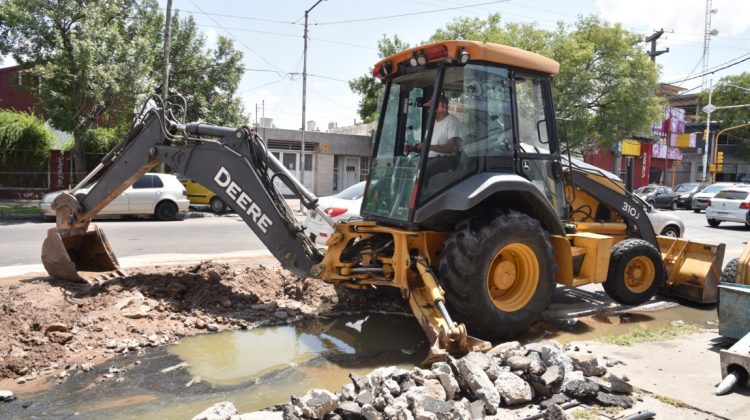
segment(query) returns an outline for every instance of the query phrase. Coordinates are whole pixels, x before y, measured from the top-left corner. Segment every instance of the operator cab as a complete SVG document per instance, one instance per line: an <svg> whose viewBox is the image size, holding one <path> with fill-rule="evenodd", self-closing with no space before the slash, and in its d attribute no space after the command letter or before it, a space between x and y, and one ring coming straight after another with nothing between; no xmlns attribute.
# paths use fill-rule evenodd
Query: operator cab
<svg viewBox="0 0 750 420"><path fill-rule="evenodd" d="M512 57L503 64L504 55L521 51L510 47L461 41L450 41L400 53L381 61L375 71L386 83L381 103L369 181L361 212L369 218L403 226L413 226L421 223L417 210L452 190L464 188L466 201L475 189L477 177L483 174L514 174L513 179L521 177L535 186L560 217L564 216L566 209L558 144L551 95L551 73L521 68L517 64L528 64ZM458 120L460 137L458 150L447 153L429 152L441 141L435 139L436 121L440 119L436 98L447 97L447 114ZM420 153L407 152L420 142ZM542 56L525 52L532 60ZM461 203L453 203L458 214Z"/></svg>

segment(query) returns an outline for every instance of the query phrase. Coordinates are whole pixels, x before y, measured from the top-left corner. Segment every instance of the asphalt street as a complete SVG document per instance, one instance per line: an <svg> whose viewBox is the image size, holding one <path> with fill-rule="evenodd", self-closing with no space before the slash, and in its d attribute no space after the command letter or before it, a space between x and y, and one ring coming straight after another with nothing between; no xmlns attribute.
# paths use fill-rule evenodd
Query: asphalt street
<svg viewBox="0 0 750 420"><path fill-rule="evenodd" d="M102 220L96 222L105 232L118 258L127 257L150 257L150 261L157 261L160 254L194 256L198 259L216 255L266 250L262 243L237 215L231 214L217 217L190 218L178 221L163 222L150 220ZM25 220L1 220L0 225L0 242L2 246L0 254L0 278L5 267L22 266L40 264L41 245L48 231L55 223ZM710 243L722 242L726 244L725 262L740 255L750 236L750 231L741 224L723 223L717 228L708 227L704 212L697 214L688 210L661 210L678 215L683 219L686 227L685 237L691 240Z"/></svg>

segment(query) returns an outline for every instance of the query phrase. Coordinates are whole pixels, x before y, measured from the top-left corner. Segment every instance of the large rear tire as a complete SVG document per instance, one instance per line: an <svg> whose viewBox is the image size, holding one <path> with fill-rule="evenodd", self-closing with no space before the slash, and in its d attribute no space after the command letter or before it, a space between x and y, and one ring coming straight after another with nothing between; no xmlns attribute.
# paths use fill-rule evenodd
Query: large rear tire
<svg viewBox="0 0 750 420"><path fill-rule="evenodd" d="M512 211L483 223L468 221L459 225L457 231L446 240L444 251L440 256L439 277L446 292L447 302L455 318L466 324L469 334L488 340L503 340L524 332L535 321L549 304L555 285L554 276L556 264L548 232L544 230L538 221L522 213Z"/></svg>
<svg viewBox="0 0 750 420"><path fill-rule="evenodd" d="M655 246L645 240L637 239L626 239L614 245L612 249L607 280L603 283L603 287L609 297L619 303L627 305L639 305L649 300L656 294L663 283L665 273L661 254Z"/></svg>

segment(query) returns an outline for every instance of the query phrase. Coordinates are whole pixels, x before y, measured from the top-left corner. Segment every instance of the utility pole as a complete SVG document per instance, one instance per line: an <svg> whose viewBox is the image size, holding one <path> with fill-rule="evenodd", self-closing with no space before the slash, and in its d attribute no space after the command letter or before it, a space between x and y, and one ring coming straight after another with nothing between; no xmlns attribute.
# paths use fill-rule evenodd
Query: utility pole
<svg viewBox="0 0 750 420"><path fill-rule="evenodd" d="M305 11L304 18L304 34L303 36L304 40L303 61L303 81L302 104L302 122L301 145L301 164L300 182L304 187L305 175L305 142L306 120L306 86L307 74L306 70L307 66L308 32L308 15L315 7L324 0L318 0L313 6ZM302 205L300 200L300 210L302 210Z"/></svg>
<svg viewBox="0 0 750 420"><path fill-rule="evenodd" d="M709 91L708 104L702 110L707 113L707 118L706 127L703 138L704 140L704 152L702 162L703 166L702 175L702 181L705 182L707 181L708 157L710 135L711 113L717 108L712 103L713 83L713 79L709 79Z"/></svg>
<svg viewBox="0 0 750 420"><path fill-rule="evenodd" d="M718 35L718 30L711 28L712 15L717 13L718 9L712 9L712 0L706 0L705 22L704 33L703 62L702 71L703 77L701 78L702 90L705 90L705 75L708 73L710 41L712 36Z"/></svg>
<svg viewBox="0 0 750 420"><path fill-rule="evenodd" d="M648 54L650 57L652 62L656 62L655 61L656 56L669 52L669 48L666 48L666 50L662 50L656 51L656 43L659 38L664 34L663 28L657 31L656 31L651 35L645 38L644 42L651 43L651 49Z"/></svg>
<svg viewBox="0 0 750 420"><path fill-rule="evenodd" d="M162 98L166 100L169 95L169 61L170 43L171 31L170 33L171 18L172 0L167 1L165 28L164 33L164 43L163 66Z"/></svg>

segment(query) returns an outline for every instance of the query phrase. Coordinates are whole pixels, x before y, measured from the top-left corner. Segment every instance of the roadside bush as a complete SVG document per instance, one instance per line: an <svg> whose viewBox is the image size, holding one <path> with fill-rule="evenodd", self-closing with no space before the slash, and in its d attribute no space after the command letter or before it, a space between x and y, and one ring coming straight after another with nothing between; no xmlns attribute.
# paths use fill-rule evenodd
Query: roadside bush
<svg viewBox="0 0 750 420"><path fill-rule="evenodd" d="M23 112L7 111L0 111L0 160L4 167L12 162L15 166L26 162L30 163L41 160L47 160L54 133L45 127L44 122L35 115Z"/></svg>
<svg viewBox="0 0 750 420"><path fill-rule="evenodd" d="M85 140L85 149L88 154L104 154L113 148L121 139L124 134L123 130L116 128L94 128L87 132Z"/></svg>

